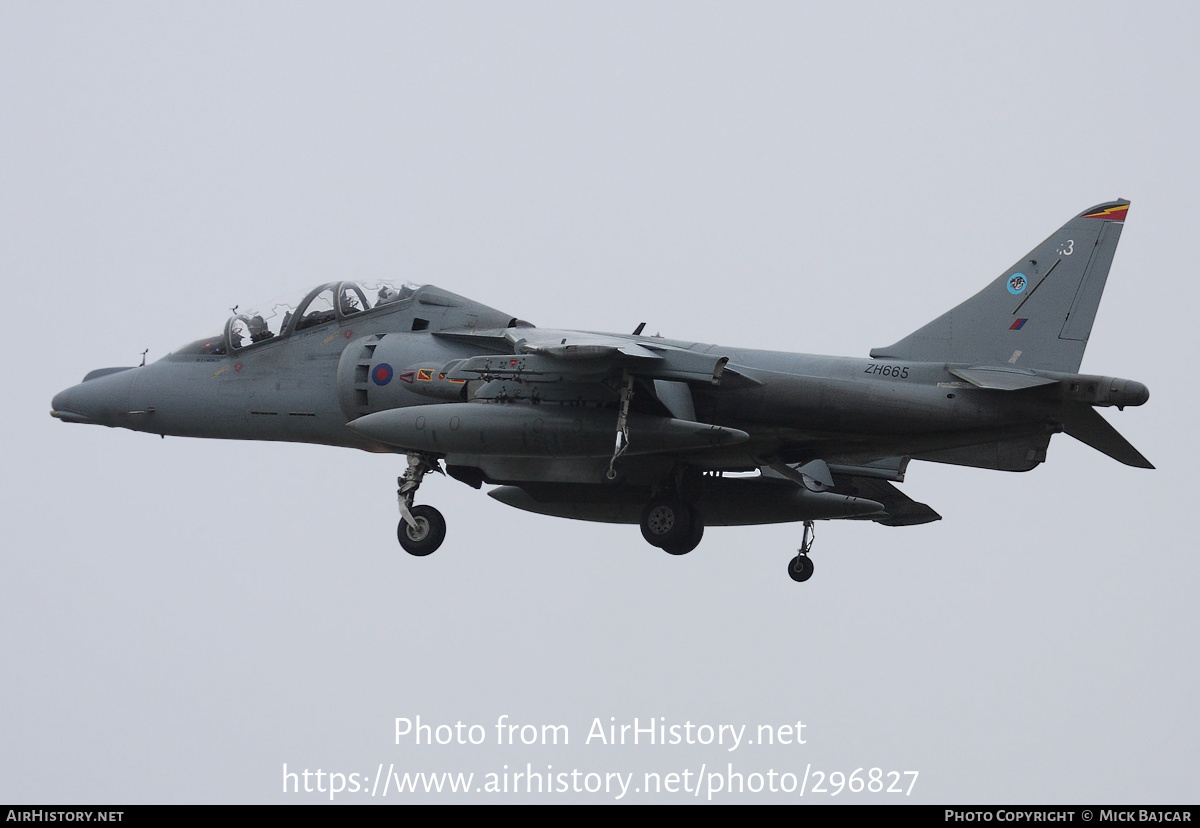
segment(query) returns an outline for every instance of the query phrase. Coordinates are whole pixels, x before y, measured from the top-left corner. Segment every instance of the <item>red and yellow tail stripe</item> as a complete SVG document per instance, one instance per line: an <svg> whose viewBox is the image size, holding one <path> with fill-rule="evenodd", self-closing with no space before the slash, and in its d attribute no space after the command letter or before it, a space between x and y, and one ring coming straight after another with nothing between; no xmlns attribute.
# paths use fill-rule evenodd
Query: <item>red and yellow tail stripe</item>
<svg viewBox="0 0 1200 828"><path fill-rule="evenodd" d="M1085 215L1084 218L1093 218L1117 221L1124 221L1130 204L1121 204L1112 206L1096 212Z"/></svg>

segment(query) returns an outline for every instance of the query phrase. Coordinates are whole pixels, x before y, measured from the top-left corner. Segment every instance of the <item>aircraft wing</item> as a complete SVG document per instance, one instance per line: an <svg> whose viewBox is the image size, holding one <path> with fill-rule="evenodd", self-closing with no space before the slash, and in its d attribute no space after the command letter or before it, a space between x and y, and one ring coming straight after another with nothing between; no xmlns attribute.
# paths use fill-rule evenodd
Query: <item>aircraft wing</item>
<svg viewBox="0 0 1200 828"><path fill-rule="evenodd" d="M529 327L513 327L501 329L478 331L445 330L433 332L435 336L489 347L503 353L522 354L540 354L566 360L595 359L620 355L633 358L650 359L658 358L655 351L628 339L610 335Z"/></svg>
<svg viewBox="0 0 1200 828"><path fill-rule="evenodd" d="M527 327L518 327L487 331L439 331L433 335L488 347L498 354L467 358L448 365L444 372L453 380L514 380L527 383L594 382L623 371L632 376L655 380L697 382L716 385L720 382L728 357L699 352L647 338Z"/></svg>
<svg viewBox="0 0 1200 828"><path fill-rule="evenodd" d="M661 359L656 351L625 338L608 335L561 330L530 328L511 328L505 330L505 337L512 345L514 353L539 354L562 360L582 360L621 357L645 360Z"/></svg>

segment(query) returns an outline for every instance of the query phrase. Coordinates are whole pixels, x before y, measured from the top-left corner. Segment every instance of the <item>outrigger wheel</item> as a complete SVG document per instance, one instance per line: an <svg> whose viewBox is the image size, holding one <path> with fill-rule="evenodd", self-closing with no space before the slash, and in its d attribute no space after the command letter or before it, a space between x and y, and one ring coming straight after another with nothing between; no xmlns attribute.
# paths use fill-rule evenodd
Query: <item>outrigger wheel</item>
<svg viewBox="0 0 1200 828"><path fill-rule="evenodd" d="M788 574L795 582L804 582L812 577L814 570L814 565L809 556L815 537L815 529L812 521L805 521L801 547L798 551L797 556L790 560L788 567Z"/></svg>
<svg viewBox="0 0 1200 828"><path fill-rule="evenodd" d="M811 559L805 554L799 554L789 562L788 571L789 576L796 582L803 582L812 577L814 569L814 565Z"/></svg>

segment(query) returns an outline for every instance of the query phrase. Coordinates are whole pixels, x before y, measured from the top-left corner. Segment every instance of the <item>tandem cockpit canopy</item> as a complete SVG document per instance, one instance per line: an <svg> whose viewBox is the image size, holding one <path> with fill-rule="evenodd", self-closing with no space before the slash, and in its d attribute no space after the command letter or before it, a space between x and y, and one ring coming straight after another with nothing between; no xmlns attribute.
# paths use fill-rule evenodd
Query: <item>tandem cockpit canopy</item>
<svg viewBox="0 0 1200 828"><path fill-rule="evenodd" d="M223 355L289 336L294 333L363 313L369 313L383 307L410 301L419 287L408 282L397 286L391 281L371 282L344 282L323 284L311 291L299 301L277 301L266 303L261 310L237 311L227 322L223 334L196 341L176 350L176 354L204 354Z"/></svg>

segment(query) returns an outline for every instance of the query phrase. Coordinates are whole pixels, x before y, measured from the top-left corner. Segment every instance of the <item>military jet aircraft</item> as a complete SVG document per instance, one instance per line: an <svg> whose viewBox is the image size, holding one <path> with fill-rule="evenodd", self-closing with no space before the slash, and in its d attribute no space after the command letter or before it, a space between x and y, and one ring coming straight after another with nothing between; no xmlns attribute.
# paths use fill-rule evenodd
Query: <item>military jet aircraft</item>
<svg viewBox="0 0 1200 828"><path fill-rule="evenodd" d="M345 282L320 285L296 304L234 315L219 334L192 342L148 366L98 369L52 399L52 415L65 422L100 424L162 435L319 443L407 455L407 469L399 481L399 544L412 555L429 555L442 544L447 524L436 508L413 502L425 474L438 470L476 488L488 483L493 498L522 510L582 520L638 524L647 542L677 556L698 546L706 526L802 522L801 549L787 566L792 579L805 582L814 571L810 555L815 520L857 519L899 527L938 520L940 515L897 490L911 459L1010 471L1028 471L1044 461L1051 436L1062 431L1129 466L1153 468L1094 408L1144 404L1149 390L1136 381L1078 373L1129 204L1120 199L1083 211L969 299L891 346L873 349L869 358L812 356L677 341L642 334L603 334L541 328L437 287Z"/></svg>

